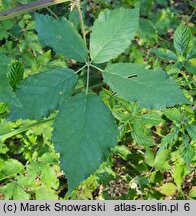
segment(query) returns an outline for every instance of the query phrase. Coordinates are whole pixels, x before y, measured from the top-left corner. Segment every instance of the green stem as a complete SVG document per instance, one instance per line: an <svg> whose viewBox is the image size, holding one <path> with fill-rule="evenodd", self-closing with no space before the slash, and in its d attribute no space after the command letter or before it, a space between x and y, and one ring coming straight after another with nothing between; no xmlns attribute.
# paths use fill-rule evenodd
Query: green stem
<svg viewBox="0 0 196 216"><path fill-rule="evenodd" d="M92 64L90 64L90 66L102 72L105 71L100 68Z"/></svg>
<svg viewBox="0 0 196 216"><path fill-rule="evenodd" d="M77 0L76 6L78 11L81 25L81 29L84 41L85 41L85 44L87 44L86 39L86 35L85 31L84 22L81 9L80 0Z"/></svg>
<svg viewBox="0 0 196 216"><path fill-rule="evenodd" d="M41 120L34 123L29 124L15 130L4 134L2 135L0 135L0 140L3 141L9 138L21 133L30 129L33 127L50 122L54 120L54 118L50 118L52 119Z"/></svg>

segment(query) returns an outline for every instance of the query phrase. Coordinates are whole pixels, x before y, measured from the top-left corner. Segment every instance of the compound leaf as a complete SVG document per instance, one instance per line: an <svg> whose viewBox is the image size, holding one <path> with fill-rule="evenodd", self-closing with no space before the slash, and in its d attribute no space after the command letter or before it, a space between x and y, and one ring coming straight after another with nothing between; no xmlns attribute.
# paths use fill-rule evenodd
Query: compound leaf
<svg viewBox="0 0 196 216"><path fill-rule="evenodd" d="M82 38L76 30L71 22L65 19L66 18L56 19L47 15L35 14L36 20L36 29L41 40L47 45L51 47L55 50L55 52L62 54L68 57L76 60L79 62L85 62L85 61L87 57L87 49L84 42Z"/></svg>
<svg viewBox="0 0 196 216"><path fill-rule="evenodd" d="M147 108L158 109L162 109L166 107L172 106L176 104L189 103L182 92L178 87L175 81L164 72L160 69L153 71L145 69L143 65L134 64L130 63L119 63L113 64L108 66L103 74L105 82L115 91L123 98L129 101L137 101L141 105Z"/></svg>
<svg viewBox="0 0 196 216"><path fill-rule="evenodd" d="M19 103L17 99L15 94L14 94L13 90L9 84L9 80L8 79L7 74L9 70L9 65L10 61L5 55L1 54L0 55L0 102L5 102L9 104L16 104L14 105L19 106Z"/></svg>
<svg viewBox="0 0 196 216"><path fill-rule="evenodd" d="M108 155L110 148L114 146L117 142L117 128L115 124L115 121L110 111L107 107L101 100L99 97L91 94L89 95L85 95L81 93L71 98L65 102L60 111L54 124L53 140L55 144L56 149L61 155L61 166L64 171L68 181L69 193L82 181L91 175L99 167L102 162Z"/></svg>
<svg viewBox="0 0 196 216"><path fill-rule="evenodd" d="M180 24L174 33L174 46L176 50L177 51L183 54L184 53L188 50L192 35L190 29L186 26L184 24Z"/></svg>
<svg viewBox="0 0 196 216"><path fill-rule="evenodd" d="M10 115L9 119L11 120L24 119L28 119L32 120L39 119L46 117L54 110L58 109L59 105L63 103L65 99L67 99L71 94L75 86L77 80L77 76L73 70L65 68L66 69L55 69L50 71L44 72L30 76L23 80L18 86L15 93L21 104L21 107L12 106Z"/></svg>
<svg viewBox="0 0 196 216"><path fill-rule="evenodd" d="M120 54L125 51L125 49L129 47L131 41L134 37L138 28L139 16L139 8L131 9L119 8L111 11L107 9L99 15L98 19L96 20L92 29L90 40L90 52L91 58L94 63L101 63L106 62L116 57Z"/></svg>

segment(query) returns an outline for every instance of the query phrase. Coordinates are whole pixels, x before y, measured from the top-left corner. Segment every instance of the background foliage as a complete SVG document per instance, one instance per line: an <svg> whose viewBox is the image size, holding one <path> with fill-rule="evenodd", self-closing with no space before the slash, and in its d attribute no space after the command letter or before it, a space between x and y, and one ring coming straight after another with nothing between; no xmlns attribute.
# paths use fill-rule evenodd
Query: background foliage
<svg viewBox="0 0 196 216"><path fill-rule="evenodd" d="M194 14L195 6L191 1L141 0L142 5L140 13L139 29L136 36L131 45L125 52L112 62L128 62L141 63L153 69L161 67L176 80L177 84L185 90L187 98L191 101L191 105L178 106L161 111L144 109L136 103L127 102L113 94L110 90L102 89L103 84L101 78L100 73L95 70L90 81L90 85L94 91L98 93L104 102L109 106L118 122L118 138L119 144L113 148L110 155L97 172L86 180L68 196L67 189L66 177L59 167L59 155L54 151L54 147L51 141L52 125L50 121L35 127L31 127L18 135L8 139L3 135L7 132L12 133L14 129L19 129L35 122L19 120L13 123L6 121L10 108L4 103L0 103L0 199L195 199L196 195L195 165L196 159L195 153L196 143L195 100L196 63L195 46L195 18ZM10 75L10 84L14 87L19 80L12 80L12 74L17 71L20 80L24 77L58 67L69 67L76 70L80 67L76 62L58 54L48 47L41 44L35 31L35 19L34 14L26 14L15 19L0 21L0 52L6 54L13 59ZM122 6L128 8L133 6L137 1L124 1L82 1L83 14L85 18L85 28L88 32L101 10L107 8L114 9ZM78 13L74 6L66 3L41 10L41 13L58 16L64 16L74 23L75 28L80 29ZM31 1L21 1L1 0L0 7L2 11L20 4L24 4ZM85 88L86 76L82 71L78 82L76 92ZM187 38L182 42L181 38Z"/></svg>

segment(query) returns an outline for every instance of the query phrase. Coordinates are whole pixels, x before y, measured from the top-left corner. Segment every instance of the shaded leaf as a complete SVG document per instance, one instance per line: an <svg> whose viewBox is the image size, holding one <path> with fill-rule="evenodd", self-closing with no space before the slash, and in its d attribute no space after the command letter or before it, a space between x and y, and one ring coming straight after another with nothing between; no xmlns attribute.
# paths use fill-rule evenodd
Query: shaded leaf
<svg viewBox="0 0 196 216"><path fill-rule="evenodd" d="M24 71L24 65L19 61L14 61L11 65L11 69L8 74L9 82L12 87L14 87L23 79Z"/></svg>

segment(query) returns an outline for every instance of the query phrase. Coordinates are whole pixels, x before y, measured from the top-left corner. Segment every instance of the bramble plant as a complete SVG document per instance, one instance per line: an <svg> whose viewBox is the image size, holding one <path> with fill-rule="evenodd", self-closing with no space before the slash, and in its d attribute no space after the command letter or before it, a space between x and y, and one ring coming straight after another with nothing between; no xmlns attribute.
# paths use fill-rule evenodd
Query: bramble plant
<svg viewBox="0 0 196 216"><path fill-rule="evenodd" d="M179 87L174 78L170 76L160 68L150 69L144 65L132 63L114 62L110 61L115 59L129 47L131 41L135 36L138 29L139 21L139 7L137 4L134 9L119 8L112 10L106 9L99 14L92 27L89 38L86 33L79 3L76 0L75 4L78 9L80 17L82 37L71 21L64 18L54 18L48 15L35 13L36 30L41 41L46 45L53 48L55 52L63 55L77 62L80 68L75 71L69 68L61 68L55 69L29 76L23 79L24 67L18 62L10 63L9 58L5 54L0 54L0 102L9 104L10 110L9 121L21 120L36 120L36 122L7 134L0 135L0 139L4 140L10 137L28 129L37 124L54 120L52 140L54 142L56 151L60 153L61 168L65 173L68 180L68 192L71 193L75 187L98 169L103 161L108 157L111 148L115 146L118 142L118 129L116 121L109 108L93 90L90 85L90 80L93 70L99 71L102 75L104 83L114 92L110 97L115 94L126 101L134 102L147 109L163 110L168 107L172 107L176 105L188 104L193 103L184 94L183 90ZM177 55L170 50L158 49L152 51L161 58L182 62L185 67L190 67L191 55L188 56L188 50L191 39L191 34L188 27L181 25L176 31L174 35L174 47L178 53ZM141 144L146 147L147 155L152 154L148 148L156 144L151 140L145 139L141 141L140 136L141 126L138 122L134 121L132 136ZM182 137L187 140L185 146L181 146L181 154L185 161L189 164L194 156L194 149L189 143L187 134ZM86 90L76 94L73 94L76 84L81 72L86 73ZM173 108L164 111L166 116L180 124L183 118L183 114L179 112L177 108ZM167 150L166 146L177 137L180 130L177 126L177 129L164 140L161 146L163 158ZM152 114L151 116L146 116L146 121L151 121L152 125L160 121L160 117ZM169 166L169 164L160 164L160 157L154 161L154 166L160 168L160 166ZM191 137L195 137L194 133L195 127L190 125L187 130ZM183 152L187 151L188 155Z"/></svg>

